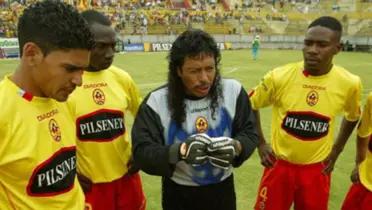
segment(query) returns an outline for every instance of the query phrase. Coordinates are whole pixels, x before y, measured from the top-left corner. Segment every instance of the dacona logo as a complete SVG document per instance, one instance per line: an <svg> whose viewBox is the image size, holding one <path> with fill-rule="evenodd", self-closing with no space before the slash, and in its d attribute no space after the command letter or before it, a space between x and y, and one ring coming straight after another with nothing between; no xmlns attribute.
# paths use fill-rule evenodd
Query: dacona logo
<svg viewBox="0 0 372 210"><path fill-rule="evenodd" d="M52 137L55 141L59 142L61 139L61 131L59 126L56 121L52 118L51 120L50 118L49 125L49 130Z"/></svg>
<svg viewBox="0 0 372 210"><path fill-rule="evenodd" d="M207 131L208 127L208 120L207 122L206 118L200 116L196 119L195 126L198 133L203 133Z"/></svg>
<svg viewBox="0 0 372 210"><path fill-rule="evenodd" d="M92 96L95 103L99 105L103 105L105 102L105 96L104 92L100 89L96 88L98 89L94 89L92 93Z"/></svg>

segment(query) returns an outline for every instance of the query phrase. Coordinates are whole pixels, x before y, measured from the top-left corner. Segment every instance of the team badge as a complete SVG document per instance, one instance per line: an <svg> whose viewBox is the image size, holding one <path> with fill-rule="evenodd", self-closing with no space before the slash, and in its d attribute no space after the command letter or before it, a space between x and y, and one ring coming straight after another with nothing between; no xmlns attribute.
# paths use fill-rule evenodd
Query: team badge
<svg viewBox="0 0 372 210"><path fill-rule="evenodd" d="M60 128L57 123L54 119L51 119L49 122L49 130L53 139L56 141L60 141L61 139L61 132Z"/></svg>
<svg viewBox="0 0 372 210"><path fill-rule="evenodd" d="M208 127L208 123L206 119L203 117L198 117L196 120L195 124L197 132L199 133L203 133L207 131Z"/></svg>
<svg viewBox="0 0 372 210"><path fill-rule="evenodd" d="M100 89L96 88L98 89L94 89L92 94L94 102L99 105L103 105L105 102L105 96L104 92Z"/></svg>
<svg viewBox="0 0 372 210"><path fill-rule="evenodd" d="M319 99L319 96L317 92L313 90L311 90L307 95L307 96L306 100L308 105L311 106L312 106L316 105Z"/></svg>

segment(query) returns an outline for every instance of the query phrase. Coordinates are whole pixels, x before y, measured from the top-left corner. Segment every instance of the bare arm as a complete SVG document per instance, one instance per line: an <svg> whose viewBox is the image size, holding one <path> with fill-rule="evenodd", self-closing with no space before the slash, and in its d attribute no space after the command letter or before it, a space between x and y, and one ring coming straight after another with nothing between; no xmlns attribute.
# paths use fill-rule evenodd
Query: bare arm
<svg viewBox="0 0 372 210"><path fill-rule="evenodd" d="M326 164L324 170L323 168L323 173L328 174L332 172L336 161L338 157L343 150L345 145L353 130L358 122L359 121L349 121L344 118L343 119L340 128L340 129L339 133L330 153L324 162Z"/></svg>
<svg viewBox="0 0 372 210"><path fill-rule="evenodd" d="M259 141L258 150L261 161L261 163L263 166L271 168L274 164L275 163L276 157L270 145L266 142L261 125L260 114L259 110L253 110L253 112L256 118L256 124L257 130L259 137Z"/></svg>
<svg viewBox="0 0 372 210"><path fill-rule="evenodd" d="M355 166L352 172L350 177L352 182L355 183L360 181L359 178L359 166L362 161L366 158L367 149L368 147L369 137L364 137L357 136L356 149L356 155Z"/></svg>

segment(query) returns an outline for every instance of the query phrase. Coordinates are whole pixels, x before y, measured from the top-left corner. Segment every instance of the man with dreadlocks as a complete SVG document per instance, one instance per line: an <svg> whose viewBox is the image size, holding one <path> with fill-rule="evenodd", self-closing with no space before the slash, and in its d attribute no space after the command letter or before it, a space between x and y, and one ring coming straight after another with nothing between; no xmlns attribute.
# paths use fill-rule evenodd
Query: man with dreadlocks
<svg viewBox="0 0 372 210"><path fill-rule="evenodd" d="M181 34L173 44L168 57L169 63L168 84L150 93L141 105L134 123L132 133L133 153L136 163L147 173L154 175L162 176L162 204L164 210L181 210L185 209L202 210L208 209L221 210L236 210L236 202L232 169L241 165L254 151L258 142L258 137L255 127L255 122L248 97L242 85L231 79L221 79L219 65L221 58L220 52L214 39L204 31L198 30L188 30Z"/></svg>
<svg viewBox="0 0 372 210"><path fill-rule="evenodd" d="M330 180L330 174L339 155L342 151L347 140L355 126L360 116L361 81L359 77L352 74L343 68L333 64L333 58L341 49L340 39L342 32L342 27L339 21L333 17L324 16L313 21L309 26L305 35L303 51L304 61L287 65L277 68L265 75L262 81L251 93L251 102L257 118L260 141L258 149L262 164L265 168L258 193L255 209L276 210L289 210L293 202L294 209L305 210L326 210L329 196ZM271 145L267 144L261 129L258 109L273 104L271 136ZM333 144L333 136L336 122L334 117L344 114L338 136Z"/></svg>

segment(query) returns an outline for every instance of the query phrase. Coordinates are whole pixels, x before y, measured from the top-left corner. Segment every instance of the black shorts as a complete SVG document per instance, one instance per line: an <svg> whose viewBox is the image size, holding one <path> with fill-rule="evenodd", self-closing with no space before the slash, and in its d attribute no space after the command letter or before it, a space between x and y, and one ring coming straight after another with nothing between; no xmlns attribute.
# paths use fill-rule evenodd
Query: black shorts
<svg viewBox="0 0 372 210"><path fill-rule="evenodd" d="M234 179L232 175L220 183L203 186L188 186L180 185L172 181L171 179L163 177L162 182L162 202L163 210L236 210L236 197L234 187Z"/></svg>

